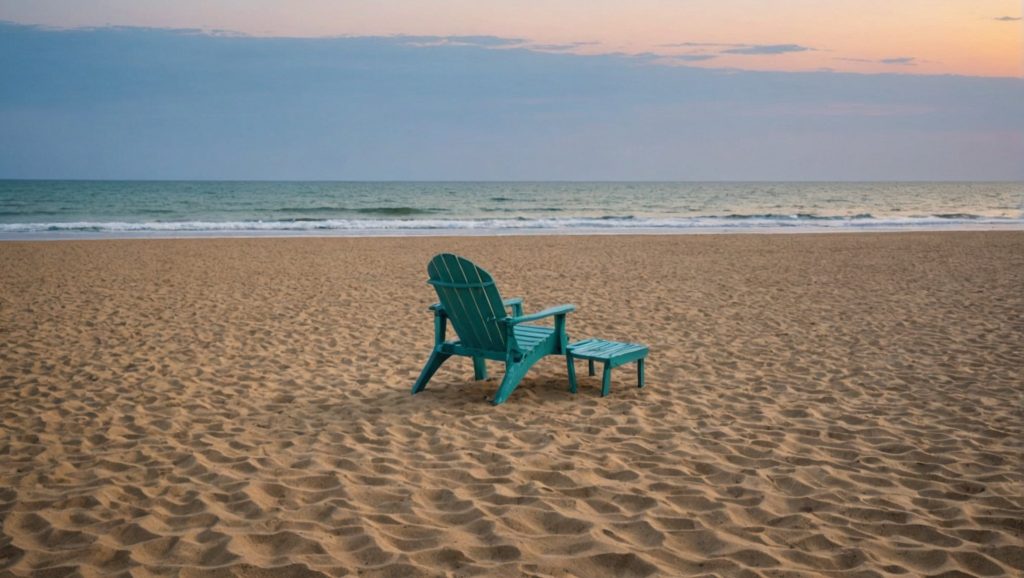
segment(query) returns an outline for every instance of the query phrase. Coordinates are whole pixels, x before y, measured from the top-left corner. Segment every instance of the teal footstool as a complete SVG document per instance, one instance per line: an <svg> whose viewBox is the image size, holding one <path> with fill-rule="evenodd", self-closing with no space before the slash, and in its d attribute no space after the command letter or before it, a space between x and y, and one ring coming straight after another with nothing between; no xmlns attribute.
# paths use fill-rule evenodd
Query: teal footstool
<svg viewBox="0 0 1024 578"><path fill-rule="evenodd" d="M604 361L604 366L602 382L602 397L608 395L610 391L610 375L611 369L633 361L637 361L637 374L638 388L644 387L644 362L649 350L647 346L638 344L609 341L598 339L587 339L569 345L567 349L567 362L570 385L570 392L577 393L577 384L574 363L575 359L584 359L589 361L589 375L595 375L595 361Z"/></svg>

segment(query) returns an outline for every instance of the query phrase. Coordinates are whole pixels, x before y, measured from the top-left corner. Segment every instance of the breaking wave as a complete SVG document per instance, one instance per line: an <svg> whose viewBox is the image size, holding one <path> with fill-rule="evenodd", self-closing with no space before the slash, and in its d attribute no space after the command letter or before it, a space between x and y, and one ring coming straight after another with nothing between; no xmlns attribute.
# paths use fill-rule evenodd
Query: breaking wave
<svg viewBox="0 0 1024 578"><path fill-rule="evenodd" d="M351 234L414 231L442 233L463 231L468 232L535 231L547 232L598 231L607 232L649 230L682 232L707 230L782 229L840 230L863 229L897 229L994 226L1024 227L1024 218L999 218L957 213L931 216L877 218L867 213L848 217L801 215L734 215L676 218L651 218L626 215L597 217L476 219L398 218L325 219L305 218L278 220L206 221L202 220L129 222L103 221L50 222L0 224L0 232L8 235L24 233L98 233L102 234L137 233L173 234L179 232L187 233L304 232L339 232ZM394 216L405 215L399 207ZM388 216L391 212L376 210Z"/></svg>

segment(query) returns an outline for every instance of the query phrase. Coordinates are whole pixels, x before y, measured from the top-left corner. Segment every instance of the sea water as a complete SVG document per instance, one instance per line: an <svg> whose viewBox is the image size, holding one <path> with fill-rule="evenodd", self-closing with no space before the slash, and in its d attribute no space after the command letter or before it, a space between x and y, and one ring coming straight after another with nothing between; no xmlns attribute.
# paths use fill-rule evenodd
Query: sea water
<svg viewBox="0 0 1024 578"><path fill-rule="evenodd" d="M0 180L0 238L9 239L156 236L457 234L665 232L822 231L945 229L1024 229L1024 182L796 182L302 182L188 181L32 181Z"/></svg>

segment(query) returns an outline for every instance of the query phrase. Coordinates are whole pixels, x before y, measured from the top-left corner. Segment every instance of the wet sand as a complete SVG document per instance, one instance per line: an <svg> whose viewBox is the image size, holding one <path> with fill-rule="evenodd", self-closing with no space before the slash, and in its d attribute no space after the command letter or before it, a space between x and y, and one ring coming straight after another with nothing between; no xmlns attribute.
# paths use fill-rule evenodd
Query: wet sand
<svg viewBox="0 0 1024 578"><path fill-rule="evenodd" d="M1024 232L959 233L468 238L139 240L0 244L0 575L277 576L331 575L394 576L998 576L1024 573ZM409 391L431 347L433 290L425 284L428 258L442 250L462 254L491 271L505 297L524 297L527 312L569 301L579 307L568 321L570 335L647 343L647 388L638 391L632 366L614 370L611 397L599 398L600 380L579 367L580 393L568 394L564 359L551 357L537 364L504 406L488 404L501 378L501 365L490 362L490 379L474 383L469 359L452 359L417 397Z"/></svg>

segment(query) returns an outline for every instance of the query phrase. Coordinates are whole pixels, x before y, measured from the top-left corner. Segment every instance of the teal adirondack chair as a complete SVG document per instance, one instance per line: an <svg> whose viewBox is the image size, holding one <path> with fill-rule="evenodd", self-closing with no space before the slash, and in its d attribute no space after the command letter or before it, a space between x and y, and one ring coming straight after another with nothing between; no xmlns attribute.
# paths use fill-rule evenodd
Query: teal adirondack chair
<svg viewBox="0 0 1024 578"><path fill-rule="evenodd" d="M475 380L486 379L486 360L504 361L506 367L503 379L493 399L495 405L503 403L520 382L530 367L546 355L565 355L568 339L565 328L566 315L575 310L574 305L559 305L531 315L522 315L522 299L503 300L490 274L465 258L446 253L435 256L428 264L429 284L434 286L440 302L429 307L434 313L434 349L412 389L413 394L421 392L441 365L452 355L473 357ZM554 317L554 327L531 325L527 322ZM447 321L452 323L458 339L446 341ZM507 308L512 308L512 314L508 315Z"/></svg>

